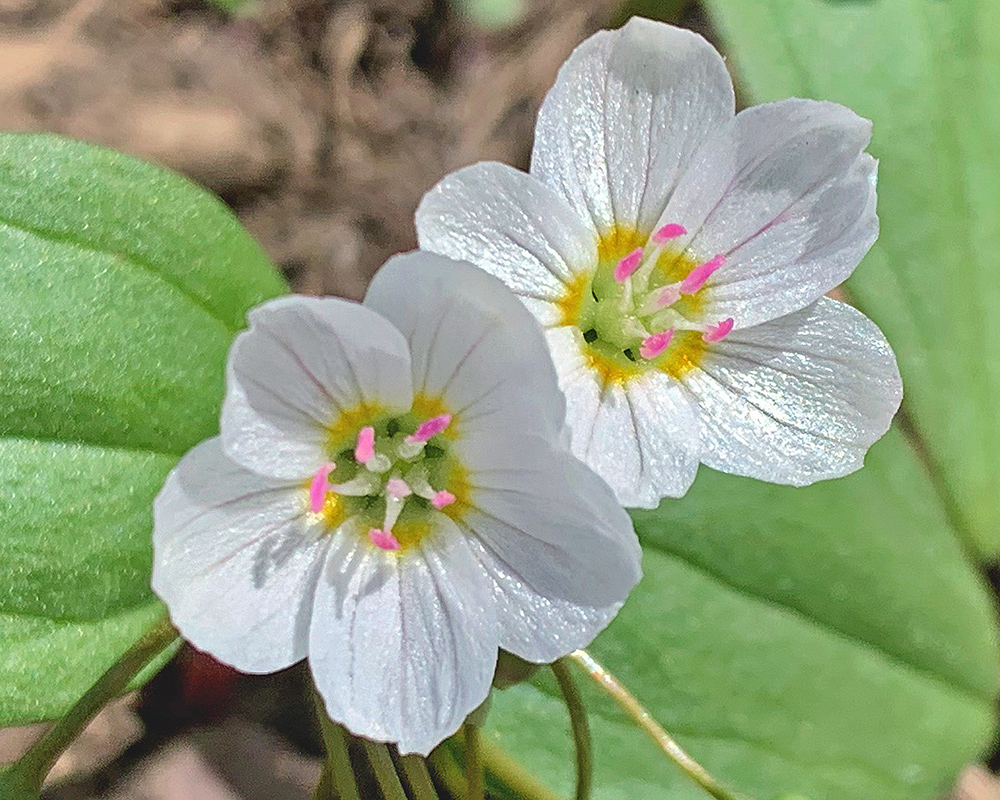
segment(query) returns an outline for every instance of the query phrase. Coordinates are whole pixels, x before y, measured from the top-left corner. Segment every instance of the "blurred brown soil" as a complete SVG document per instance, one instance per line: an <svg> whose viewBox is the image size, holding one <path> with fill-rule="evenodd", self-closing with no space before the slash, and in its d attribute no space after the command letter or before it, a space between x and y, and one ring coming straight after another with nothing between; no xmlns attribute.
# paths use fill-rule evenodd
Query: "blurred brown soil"
<svg viewBox="0 0 1000 800"><path fill-rule="evenodd" d="M246 16L230 17L197 0L0 0L0 130L51 131L122 150L182 172L223 197L299 291L360 297L372 273L393 253L415 247L412 214L422 194L448 171L484 158L527 166L536 110L561 63L576 44L612 20L620 4L614 0L530 0L525 18L512 29L490 34L460 17L446 0L261 0ZM287 800L310 797L319 774L318 745L309 717L300 713L302 678L294 669L273 678L237 678L234 696L192 704L177 682L177 670L191 669L191 650L145 690L137 715L134 698L108 707L56 765L46 796L52 800L81 800L92 797L159 800ZM1000 800L1000 789L989 772L969 770L954 800ZM39 733L37 728L0 731L0 764L13 759Z"/></svg>
<svg viewBox="0 0 1000 800"><path fill-rule="evenodd" d="M611 0L536 0L517 27L495 35L477 29L443 0L274 0L256 5L247 17L231 18L203 3L149 0L0 0L0 130L55 132L120 149L183 172L225 198L300 291L360 297L372 273L390 254L416 246L411 214L423 193L446 172L484 158L527 164L535 112L558 67L575 44L609 21L618 4Z"/></svg>

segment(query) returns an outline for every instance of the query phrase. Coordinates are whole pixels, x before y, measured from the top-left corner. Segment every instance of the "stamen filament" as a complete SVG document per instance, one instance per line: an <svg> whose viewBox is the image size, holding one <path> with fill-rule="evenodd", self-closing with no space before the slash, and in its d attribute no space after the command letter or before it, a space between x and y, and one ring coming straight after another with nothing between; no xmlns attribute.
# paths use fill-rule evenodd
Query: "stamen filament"
<svg viewBox="0 0 1000 800"><path fill-rule="evenodd" d="M397 445L396 450L398 456L407 461L415 459L424 449L426 442L413 442L409 441L409 436Z"/></svg>
<svg viewBox="0 0 1000 800"><path fill-rule="evenodd" d="M681 296L680 287L680 283L674 283L654 290L646 295L637 313L641 316L646 316L669 307L678 301Z"/></svg>
<svg viewBox="0 0 1000 800"><path fill-rule="evenodd" d="M405 497L400 498L387 493L385 498L386 508L383 525L383 530L390 534L392 529L398 519L406 502Z"/></svg>
<svg viewBox="0 0 1000 800"><path fill-rule="evenodd" d="M387 455L376 453L363 464L367 470L373 473L384 473L392 466L392 462Z"/></svg>
<svg viewBox="0 0 1000 800"><path fill-rule="evenodd" d="M328 484L327 489L341 495L348 496L363 496L373 494L377 492L380 484L378 478L370 472L366 471L359 471L355 477L341 484Z"/></svg>

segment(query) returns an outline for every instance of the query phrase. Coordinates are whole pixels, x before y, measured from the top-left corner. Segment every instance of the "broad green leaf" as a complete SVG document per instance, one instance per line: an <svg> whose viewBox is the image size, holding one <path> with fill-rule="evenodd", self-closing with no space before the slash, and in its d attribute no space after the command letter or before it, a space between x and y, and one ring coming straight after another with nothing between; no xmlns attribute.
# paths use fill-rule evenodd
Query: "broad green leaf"
<svg viewBox="0 0 1000 800"><path fill-rule="evenodd" d="M775 486L704 470L685 499L664 501L658 510L632 514L644 548L644 578L617 619L591 649L639 698L671 733L721 780L760 800L791 792L820 800L927 800L940 796L966 761L975 757L990 738L997 676L997 645L992 604L952 532L928 479L899 432L893 431L870 452L865 469L847 478L802 489ZM613 800L661 797L694 800L704 797L609 700L587 685L596 753L596 799ZM544 674L532 683L496 693L488 724L500 745L565 795L572 787L572 757L566 715L553 682Z"/></svg>
<svg viewBox="0 0 1000 800"><path fill-rule="evenodd" d="M873 154L879 158L880 239L848 284L859 306L882 327L899 356L906 392L904 404L931 456L941 490L954 506L958 523L987 557L1000 553L1000 432L996 412L1000 387L1000 173L1000 5L993 0L840 0L710 0L707 5L749 95L755 103L793 95L840 101L874 122Z"/></svg>
<svg viewBox="0 0 1000 800"><path fill-rule="evenodd" d="M216 432L226 353L249 308L286 288L266 257L220 201L180 177L114 152L55 137L0 134L0 619L0 727L58 716L164 610L150 592L151 504L167 472L188 448Z"/></svg>

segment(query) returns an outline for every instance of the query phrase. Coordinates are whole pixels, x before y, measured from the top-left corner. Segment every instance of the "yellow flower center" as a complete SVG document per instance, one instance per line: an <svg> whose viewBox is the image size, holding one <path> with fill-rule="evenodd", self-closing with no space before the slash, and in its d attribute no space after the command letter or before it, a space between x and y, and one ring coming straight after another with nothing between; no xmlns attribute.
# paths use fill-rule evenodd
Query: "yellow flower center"
<svg viewBox="0 0 1000 800"><path fill-rule="evenodd" d="M657 293L682 284L700 264L682 251L672 248L669 243L653 247L648 233L629 228L615 227L601 236L598 245L598 265L591 274L578 274L558 303L561 314L558 324L572 326L580 330L584 356L605 384L623 384L651 369L657 369L676 379L700 363L706 350L702 327L690 321L700 318L705 306L705 289L701 285L695 291L681 293L678 288L676 299L661 308L654 307ZM645 263L633 275L619 281L614 275L616 267L632 253L638 262L640 249ZM669 345L651 357L643 356L643 343L648 337L670 330ZM689 322L694 329L681 327Z"/></svg>
<svg viewBox="0 0 1000 800"><path fill-rule="evenodd" d="M470 487L465 469L450 449L459 427L440 399L418 395L409 412L401 415L388 413L374 405L363 405L343 411L327 431L327 451L330 460L303 487L309 512L317 517L326 531L332 533L348 520L354 519L374 548L401 554L419 544L432 530L434 512L440 512L458 521L470 504Z"/></svg>

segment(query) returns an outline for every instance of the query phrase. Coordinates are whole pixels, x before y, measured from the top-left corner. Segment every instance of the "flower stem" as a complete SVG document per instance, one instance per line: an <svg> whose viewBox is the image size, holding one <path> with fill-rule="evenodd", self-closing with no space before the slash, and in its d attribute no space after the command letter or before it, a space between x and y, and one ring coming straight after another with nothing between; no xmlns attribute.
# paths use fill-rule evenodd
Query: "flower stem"
<svg viewBox="0 0 1000 800"><path fill-rule="evenodd" d="M371 765L384 800L407 800L404 790L386 745L359 737Z"/></svg>
<svg viewBox="0 0 1000 800"><path fill-rule="evenodd" d="M313 800L334 800L335 797L332 773L328 766L324 766L320 779L313 794Z"/></svg>
<svg viewBox="0 0 1000 800"><path fill-rule="evenodd" d="M121 695L135 676L159 655L178 641L179 635L165 614L151 626L134 645L119 658L85 693L68 712L37 740L21 758L10 767L8 776L34 791L39 792L45 777L63 751L84 729L109 701Z"/></svg>
<svg viewBox="0 0 1000 800"><path fill-rule="evenodd" d="M419 756L412 754L400 757L399 761L412 794L415 800L438 800L438 795L430 776L425 759Z"/></svg>
<svg viewBox="0 0 1000 800"><path fill-rule="evenodd" d="M484 777L479 726L466 722L463 726L464 730L467 790L466 800L484 800Z"/></svg>
<svg viewBox="0 0 1000 800"><path fill-rule="evenodd" d="M521 800L558 800L558 796L545 786L501 748L483 736L481 740L481 751L486 770L492 778L507 788Z"/></svg>
<svg viewBox="0 0 1000 800"><path fill-rule="evenodd" d="M560 659L550 665L568 709L576 753L577 771L576 800L586 800L590 797L593 771L591 738L587 714L582 698L571 673L568 662L564 659Z"/></svg>
<svg viewBox="0 0 1000 800"><path fill-rule="evenodd" d="M455 798L464 798L467 794L467 788L465 776L449 745L444 744L437 747L428 757L428 762L433 769L439 781L443 783L448 793Z"/></svg>
<svg viewBox="0 0 1000 800"><path fill-rule="evenodd" d="M360 796L350 759L347 743L343 729L329 718L322 698L314 687L313 692L321 733L327 756L324 771L314 796L317 800L321 798L320 791L323 787L324 780L332 776L332 784L336 789L336 794L340 800L360 800Z"/></svg>
<svg viewBox="0 0 1000 800"><path fill-rule="evenodd" d="M584 650L577 650L568 656L583 668L594 681L598 683L633 719L688 776L716 800L738 800L737 796L724 787L703 767L692 758L662 727L631 693L609 672Z"/></svg>

